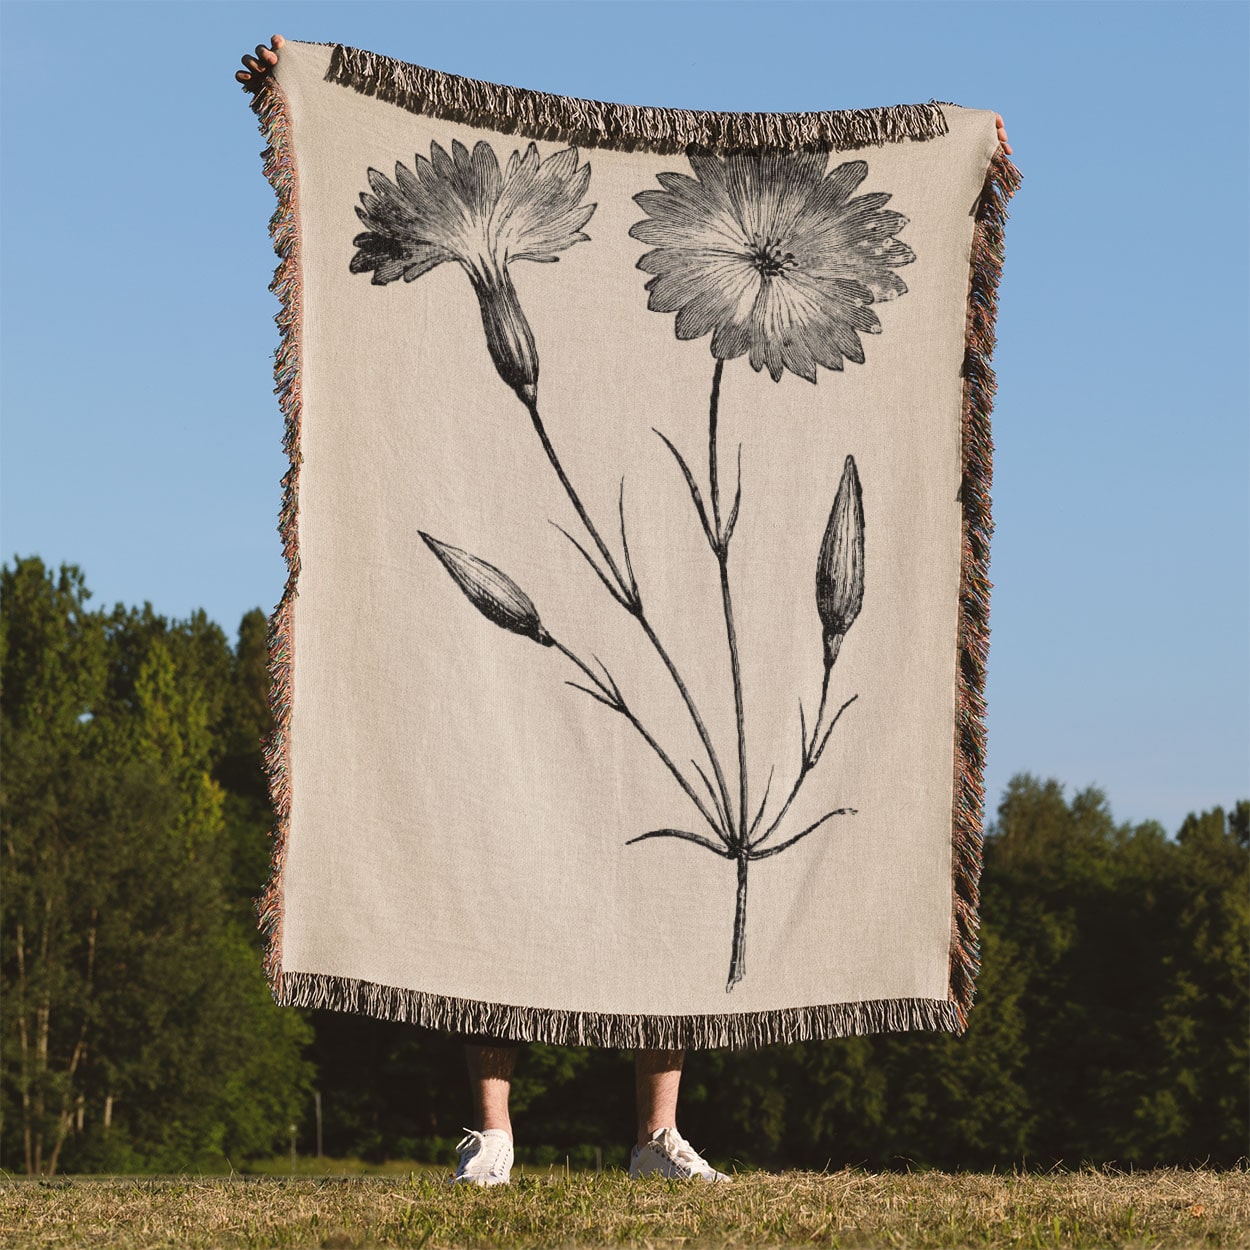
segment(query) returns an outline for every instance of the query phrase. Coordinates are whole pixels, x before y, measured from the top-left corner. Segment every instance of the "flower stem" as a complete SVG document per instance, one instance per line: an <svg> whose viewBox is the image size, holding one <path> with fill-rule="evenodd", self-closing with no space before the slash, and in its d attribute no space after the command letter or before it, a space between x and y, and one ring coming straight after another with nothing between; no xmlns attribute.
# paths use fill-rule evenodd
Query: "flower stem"
<svg viewBox="0 0 1250 1250"><path fill-rule="evenodd" d="M722 525L720 502L717 438L720 391L725 361L718 358L714 369L709 407L709 475L710 497L722 601L731 666L736 718L739 783L739 803L737 829L734 833L734 842L737 853L737 885L731 959L726 988L728 994L745 975L746 909L749 859L748 832L749 819L745 724L741 671L728 570L729 548L741 490L740 459L738 487L732 516L727 526Z"/></svg>
<svg viewBox="0 0 1250 1250"><path fill-rule="evenodd" d="M627 595L629 589L613 557L590 518L575 489L567 476L541 419L536 400L523 399L538 437L550 462L584 526L606 563L621 594Z"/></svg>
<svg viewBox="0 0 1250 1250"><path fill-rule="evenodd" d="M551 465L591 539L602 556L611 574L611 582L600 572L600 576L614 597L637 621L669 673L688 711L708 757L720 791L721 801L730 820L726 833L733 836L732 810L728 788L721 765L702 717L680 673L644 613L641 601L632 584L623 577L610 551L597 530L566 473L542 421L536 401L522 397L533 425Z"/></svg>
<svg viewBox="0 0 1250 1250"><path fill-rule="evenodd" d="M749 859L745 853L740 852L738 857L736 901L731 961L726 988L727 993L732 992L734 985L744 977L746 969L745 958L747 880Z"/></svg>
<svg viewBox="0 0 1250 1250"><path fill-rule="evenodd" d="M724 361L718 358L714 370L709 409L709 473L711 506L716 538L716 552L719 568L722 600L731 664L737 732L739 779L739 799L737 840L745 847L748 834L748 785L744 709L741 672L728 571L729 544L732 534L722 529L720 504L717 441L719 400ZM745 906L745 878L744 874L740 883L740 903Z"/></svg>

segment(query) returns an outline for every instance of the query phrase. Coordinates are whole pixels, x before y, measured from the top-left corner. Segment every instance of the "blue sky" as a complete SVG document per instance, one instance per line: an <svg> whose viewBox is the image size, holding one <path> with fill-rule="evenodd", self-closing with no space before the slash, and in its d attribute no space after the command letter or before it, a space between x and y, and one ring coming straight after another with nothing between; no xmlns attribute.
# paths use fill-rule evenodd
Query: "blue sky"
<svg viewBox="0 0 1250 1250"><path fill-rule="evenodd" d="M233 636L243 611L274 608L285 576L275 524L285 463L272 384L271 193L260 172L260 134L232 75L243 53L270 35L348 43L452 72L572 95L713 109L838 109L941 99L1002 112L1024 184L1012 203L999 308L988 803L1016 770L1106 789L1118 817L1176 825L1185 813L1250 793L1250 566L1247 245L1247 60L1250 8L1240 3L450 3L6 3L0 5L3 110L2 261L2 553L80 564L99 604L145 602L172 618L202 607Z"/></svg>

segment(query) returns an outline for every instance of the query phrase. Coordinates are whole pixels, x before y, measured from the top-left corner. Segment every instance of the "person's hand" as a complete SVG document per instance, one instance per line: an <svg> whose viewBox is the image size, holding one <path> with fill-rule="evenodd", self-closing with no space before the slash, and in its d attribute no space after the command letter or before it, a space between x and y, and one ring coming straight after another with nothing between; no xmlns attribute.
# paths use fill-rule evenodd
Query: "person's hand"
<svg viewBox="0 0 1250 1250"><path fill-rule="evenodd" d="M243 65L248 68L235 72L235 78L248 90L258 90L269 69L278 62L278 51L285 42L281 34L275 34L271 40L271 46L257 45L254 55L245 55L241 58Z"/></svg>
<svg viewBox="0 0 1250 1250"><path fill-rule="evenodd" d="M996 114L997 134L998 140L1002 146L1004 154L1009 155L1012 153L1012 149L1007 140L1007 136L1004 123L1001 114Z"/></svg>

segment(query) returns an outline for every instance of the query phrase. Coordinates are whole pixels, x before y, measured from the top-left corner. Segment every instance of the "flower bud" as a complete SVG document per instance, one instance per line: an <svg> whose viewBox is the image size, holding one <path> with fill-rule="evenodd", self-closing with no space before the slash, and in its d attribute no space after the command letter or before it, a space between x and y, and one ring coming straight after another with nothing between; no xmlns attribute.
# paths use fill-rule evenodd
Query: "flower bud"
<svg viewBox="0 0 1250 1250"><path fill-rule="evenodd" d="M494 566L469 553L434 539L426 533L419 531L421 537L439 559L453 579L477 609L491 621L509 631L529 638L545 646L552 646L554 641L543 627L533 602L507 575Z"/></svg>
<svg viewBox="0 0 1250 1250"><path fill-rule="evenodd" d="M861 610L864 591L864 518L861 486L853 456L848 455L821 546L816 576L817 608L823 628L826 669L832 667L842 640Z"/></svg>
<svg viewBox="0 0 1250 1250"><path fill-rule="evenodd" d="M478 299L489 352L500 376L518 395L527 406L535 404L538 373L538 357L532 331L522 309L512 280L506 265L486 264L484 276L473 275L473 283Z"/></svg>

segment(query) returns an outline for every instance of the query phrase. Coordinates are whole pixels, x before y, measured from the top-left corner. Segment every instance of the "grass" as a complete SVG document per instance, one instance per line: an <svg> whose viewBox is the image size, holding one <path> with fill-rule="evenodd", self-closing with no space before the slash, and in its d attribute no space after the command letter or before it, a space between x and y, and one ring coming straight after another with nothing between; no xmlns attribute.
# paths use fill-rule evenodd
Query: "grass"
<svg viewBox="0 0 1250 1250"><path fill-rule="evenodd" d="M279 1155L269 1159L249 1161L244 1170L248 1178L263 1176L287 1179L293 1176L297 1178L329 1178L340 1179L365 1176L407 1179L424 1177L433 1180L450 1176L453 1166L418 1162L406 1159L372 1162L353 1157L349 1158L315 1157L311 1155L298 1155L293 1171L290 1155ZM454 1162L455 1152L451 1151L449 1156Z"/></svg>
<svg viewBox="0 0 1250 1250"><path fill-rule="evenodd" d="M515 1174L512 1187L489 1190L446 1186L443 1171L395 1176L284 1177L74 1178L0 1181L0 1244L12 1250L28 1247L144 1249L151 1247L210 1247L231 1250L277 1247L486 1247L697 1246L958 1247L1250 1247L1250 1173L1244 1168L1225 1172L1171 1169L1129 1173L1094 1170L1040 1174L876 1174L853 1170L830 1173L741 1173L731 1184L713 1185L663 1181L630 1182L621 1172Z"/></svg>

